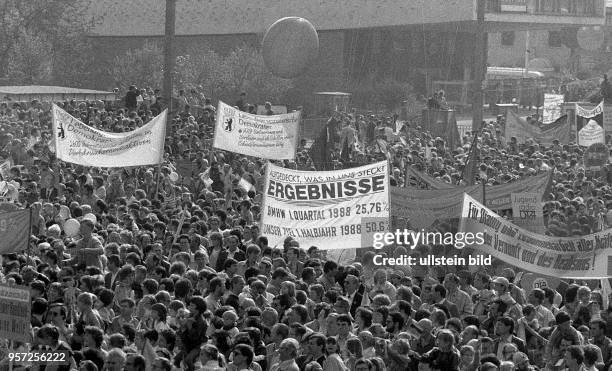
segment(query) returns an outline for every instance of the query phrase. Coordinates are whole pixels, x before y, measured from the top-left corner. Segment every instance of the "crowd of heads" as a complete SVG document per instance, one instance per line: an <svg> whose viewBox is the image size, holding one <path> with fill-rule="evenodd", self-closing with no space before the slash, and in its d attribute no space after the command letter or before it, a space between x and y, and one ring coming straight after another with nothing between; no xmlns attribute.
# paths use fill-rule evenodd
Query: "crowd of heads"
<svg viewBox="0 0 612 371"><path fill-rule="evenodd" d="M2 255L2 283L29 287L32 295L31 342L10 342L11 350L69 351L71 365L58 369L101 370L168 370L177 369L278 371L317 370L381 371L386 370L518 370L607 367L612 363L612 316L600 288L590 282L563 282L556 287L524 288L514 271L500 262L486 273L444 267L387 267L374 265L374 251L361 252L356 261L342 265L327 259L325 252L289 237L279 246L270 246L259 229L265 161L211 148L215 110L205 97L182 93L179 112L170 119L164 163L157 167L104 169L71 165L57 160L53 154L50 105L38 102L0 105L0 157L12 160L13 166L0 184L5 208L30 208L32 212L30 248ZM352 112L334 114L337 142L332 154L335 167L349 167L389 158L393 186L419 186L403 173L408 165L446 182L458 184L472 143L478 143L482 177L491 186L511 182L546 171L555 171L553 185L544 207L549 233L557 235L582 235L606 228L612 196L606 177L598 177L579 168L582 149L573 145L541 146L533 142L521 143L503 138L503 120L487 123L476 141L468 134L460 147L450 149L444 140L409 124L395 131L396 115ZM124 102L61 102L60 107L88 125L109 132L131 131L149 121L165 107L152 90L130 87ZM303 141L295 161L279 162L281 166L310 171L315 165ZM178 163L191 162L192 172L176 177ZM407 253L400 247L382 250L390 256ZM415 253L427 255L432 247L420 246ZM254 186L247 190L238 185L241 178ZM350 142L350 154L342 153L345 141ZM250 106L242 95L237 105ZM76 219L78 232L72 231Z"/></svg>

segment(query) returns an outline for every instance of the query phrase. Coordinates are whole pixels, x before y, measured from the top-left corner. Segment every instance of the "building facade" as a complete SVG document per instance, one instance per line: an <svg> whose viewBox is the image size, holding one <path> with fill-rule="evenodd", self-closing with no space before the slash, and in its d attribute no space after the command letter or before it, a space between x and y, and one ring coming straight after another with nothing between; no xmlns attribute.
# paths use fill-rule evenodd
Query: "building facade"
<svg viewBox="0 0 612 371"><path fill-rule="evenodd" d="M328 82L342 80L357 80L370 76L387 77L412 83L418 92L425 93L435 80L471 80L473 64L473 41L476 28L477 0L248 0L176 0L176 51L178 55L207 47L222 54L243 43L258 47L268 26L278 19L287 16L298 16L308 19L319 30L320 50L318 58L307 73L310 81ZM489 65L510 66L524 66L525 31L530 30L530 42L536 55L545 54L560 65L569 53L563 46L550 45L550 32L569 26L584 26L605 25L605 0L487 0L486 29L489 34ZM97 59L101 66L110 63L114 57L130 49L141 47L146 41L162 42L164 30L165 0L90 0L87 6L92 17L102 15L90 36L96 45ZM338 87L327 85L311 88L333 90ZM100 81L98 88L113 88Z"/></svg>

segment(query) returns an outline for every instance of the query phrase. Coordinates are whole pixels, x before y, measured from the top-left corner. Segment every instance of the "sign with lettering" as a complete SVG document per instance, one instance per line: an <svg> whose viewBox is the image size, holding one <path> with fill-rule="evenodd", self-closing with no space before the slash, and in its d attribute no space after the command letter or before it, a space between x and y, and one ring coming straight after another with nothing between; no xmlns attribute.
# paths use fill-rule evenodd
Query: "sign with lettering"
<svg viewBox="0 0 612 371"><path fill-rule="evenodd" d="M484 243L468 245L478 253L490 255L522 270L553 277L577 279L600 279L612 276L612 229L593 234L577 237L556 237L539 234L521 228L503 218L484 206L471 196L464 194L462 211L459 228L459 232L484 233Z"/></svg>
<svg viewBox="0 0 612 371"><path fill-rule="evenodd" d="M31 299L30 288L26 286L11 286L0 283L0 338L24 342L32 342L31 329Z"/></svg>
<svg viewBox="0 0 612 371"><path fill-rule="evenodd" d="M578 145L587 147L596 143L605 143L605 136L603 116L604 116L603 101L593 109L587 109L577 105L576 108L576 124L578 140Z"/></svg>
<svg viewBox="0 0 612 371"><path fill-rule="evenodd" d="M56 155L58 159L68 162L86 166L103 167L111 168L159 164L163 159L167 110L163 112L145 125L133 131L120 133L111 133L98 130L85 124L57 106L53 104L53 127Z"/></svg>
<svg viewBox="0 0 612 371"><path fill-rule="evenodd" d="M564 95L558 94L544 94L543 119L543 124L551 124L562 116L562 108L564 101Z"/></svg>
<svg viewBox="0 0 612 371"><path fill-rule="evenodd" d="M609 157L609 151L606 145L602 143L595 143L588 147L583 156L583 160L584 164L586 170L597 171L601 170L602 167L605 166L608 161Z"/></svg>
<svg viewBox="0 0 612 371"><path fill-rule="evenodd" d="M362 245L362 234L388 231L389 209L389 164L385 161L361 167L323 172L312 172L298 171L279 167L269 164L266 169L266 178L262 208L261 227L262 234L268 237L270 246L281 245L286 237L294 237L304 246L316 246L323 250L368 247Z"/></svg>
<svg viewBox="0 0 612 371"><path fill-rule="evenodd" d="M253 115L243 112L220 101L217 113L213 146L216 148L255 157L277 160L294 159L298 141L299 125L301 112L268 116Z"/></svg>
<svg viewBox="0 0 612 371"><path fill-rule="evenodd" d="M543 217L543 209L541 204L542 194L538 193L511 193L512 207L512 221L518 226L533 232L543 234L545 231L545 227Z"/></svg>

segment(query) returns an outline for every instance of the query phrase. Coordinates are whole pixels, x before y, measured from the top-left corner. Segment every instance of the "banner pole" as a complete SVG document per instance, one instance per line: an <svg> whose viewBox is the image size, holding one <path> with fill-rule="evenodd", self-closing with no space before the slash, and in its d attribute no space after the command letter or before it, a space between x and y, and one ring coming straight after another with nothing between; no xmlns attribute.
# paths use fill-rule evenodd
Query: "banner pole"
<svg viewBox="0 0 612 371"><path fill-rule="evenodd" d="M161 161L160 164L158 166L157 179L156 183L155 198L157 201L159 198L159 188L161 172Z"/></svg>
<svg viewBox="0 0 612 371"><path fill-rule="evenodd" d="M13 371L14 367L14 360L11 360L9 363L9 371ZM12 351L14 351L14 342L15 341L11 340L9 342L9 349Z"/></svg>
<svg viewBox="0 0 612 371"><path fill-rule="evenodd" d="M32 209L30 206L29 213L28 233L27 240L27 244L26 253L27 257L28 265L31 263L35 263L32 257L31 248L32 225L32 221L33 215Z"/></svg>
<svg viewBox="0 0 612 371"><path fill-rule="evenodd" d="M486 183L485 179L482 179L481 181L482 185L483 203L484 206L486 206Z"/></svg>

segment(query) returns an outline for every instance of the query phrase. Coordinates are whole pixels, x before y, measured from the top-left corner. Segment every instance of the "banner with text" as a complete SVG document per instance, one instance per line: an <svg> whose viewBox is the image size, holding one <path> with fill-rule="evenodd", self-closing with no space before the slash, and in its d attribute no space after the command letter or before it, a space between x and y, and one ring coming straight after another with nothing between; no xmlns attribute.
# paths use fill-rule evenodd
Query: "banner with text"
<svg viewBox="0 0 612 371"><path fill-rule="evenodd" d="M413 228L425 228L430 226L434 221L459 217L461 212L462 204L462 194L466 193L478 199L482 199L482 185L456 187L452 189L424 190L413 188L407 188L391 187L391 193L392 215L409 219ZM494 186L487 186L486 191L487 206L496 210L506 210L512 208L511 194L528 192L542 195L550 185L552 172L548 172L525 178L515 182Z"/></svg>
<svg viewBox="0 0 612 371"><path fill-rule="evenodd" d="M4 284L0 284L0 338L16 341L27 342L32 342L31 329L31 295L29 286L11 286Z"/></svg>
<svg viewBox="0 0 612 371"><path fill-rule="evenodd" d="M490 255L522 270L555 277L580 279L612 277L612 230L605 231L585 236L568 238L547 236L531 232L517 226L496 214L469 195L464 196L459 229L460 233L470 232L475 233L480 232L484 233L484 244L468 246L485 255Z"/></svg>
<svg viewBox="0 0 612 371"><path fill-rule="evenodd" d="M297 171L268 164L266 171L266 180L261 215L261 233L268 237L270 246L281 245L287 236L295 237L303 246L315 245L324 250L357 248L362 247L362 227L364 233L388 230L389 208L389 164L385 161L361 167L323 172L313 172ZM362 223L365 218L372 220L372 225ZM387 222L385 226L380 225L381 219Z"/></svg>
<svg viewBox="0 0 612 371"><path fill-rule="evenodd" d="M508 109L506 117L505 136L508 140L514 136L519 144L525 143L529 138L541 144L547 145L551 145L556 138L562 144L569 144L571 140L570 125L567 115L560 116L556 121L547 125L534 125L529 123L520 117L514 112Z"/></svg>
<svg viewBox="0 0 612 371"><path fill-rule="evenodd" d="M219 101L213 147L220 149L251 156L275 160L294 159L297 145L301 112L268 116L261 116L246 113Z"/></svg>
<svg viewBox="0 0 612 371"><path fill-rule="evenodd" d="M545 227L543 217L542 194L536 193L511 193L512 207L512 220L516 225L532 232L541 234L545 233Z"/></svg>
<svg viewBox="0 0 612 371"><path fill-rule="evenodd" d="M543 117L543 124L550 124L554 122L562 116L562 108L564 101L564 95L558 94L544 94Z"/></svg>
<svg viewBox="0 0 612 371"><path fill-rule="evenodd" d="M581 146L587 147L596 143L605 143L605 135L603 119L603 101L593 109L586 109L580 106L576 105L576 126L578 134L578 138L577 143Z"/></svg>
<svg viewBox="0 0 612 371"><path fill-rule="evenodd" d="M142 127L130 132L116 133L103 132L85 124L57 106L53 104L53 126L55 142L55 149L57 158L66 162L87 166L114 168L121 167L150 165L159 164L163 159L167 112L166 110Z"/></svg>

